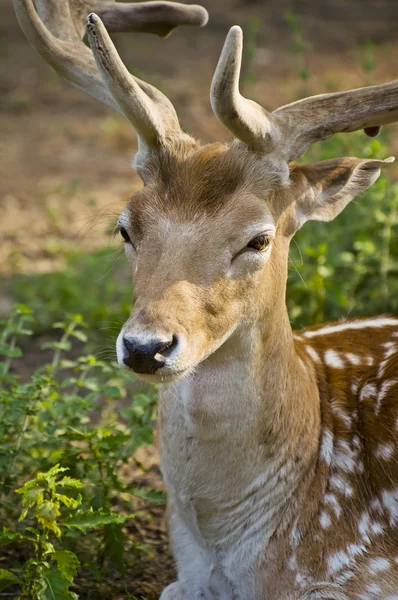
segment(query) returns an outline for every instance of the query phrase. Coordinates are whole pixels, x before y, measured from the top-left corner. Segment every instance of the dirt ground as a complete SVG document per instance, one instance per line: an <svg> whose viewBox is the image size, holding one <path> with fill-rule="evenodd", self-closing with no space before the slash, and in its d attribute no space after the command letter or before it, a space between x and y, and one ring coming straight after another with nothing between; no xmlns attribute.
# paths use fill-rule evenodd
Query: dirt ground
<svg viewBox="0 0 398 600"><path fill-rule="evenodd" d="M106 232L126 200L142 184L130 168L130 160L136 149L135 133L124 119L61 80L30 47L20 31L14 16L11 0L0 0L0 313L11 301L5 288L5 277L15 272L25 273L51 271L62 267L65 249L78 248L86 252L110 243ZM245 93L271 109L298 98L302 85L297 76L297 56L291 52L291 35L284 19L286 11L293 11L308 46L309 89L312 94L362 86L365 78L361 63L364 58L363 44L370 39L374 41L376 66L370 77L373 84L397 78L396 72L398 3L389 0L202 0L210 14L209 26L200 30L186 28L176 31L167 41L144 35L116 36L117 44L130 70L164 90L177 108L182 124L204 141L228 139L228 134L218 123L212 113L209 102L210 82L228 26L238 23L247 28L257 27L253 19L258 19L257 51L251 67L257 80L245 86ZM155 558L137 567L131 575L134 593L154 600L166 582L172 580L174 567L167 549L163 507L150 510L151 519L139 518L133 526L139 539L151 546ZM117 600L111 591L101 591L101 598ZM153 469L155 481L161 485L155 459Z"/></svg>

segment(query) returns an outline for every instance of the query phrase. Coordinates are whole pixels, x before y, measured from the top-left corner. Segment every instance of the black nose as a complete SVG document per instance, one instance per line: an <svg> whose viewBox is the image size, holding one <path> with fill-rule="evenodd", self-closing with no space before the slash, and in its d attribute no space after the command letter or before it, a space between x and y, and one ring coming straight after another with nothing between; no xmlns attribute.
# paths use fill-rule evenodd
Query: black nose
<svg viewBox="0 0 398 600"><path fill-rule="evenodd" d="M153 374L160 368L164 366L165 362L164 354L170 354L170 351L175 348L178 342L177 336L173 336L170 340L166 341L155 338L149 341L144 342L138 337L129 336L123 338L124 347L126 352L123 362L135 372L145 374Z"/></svg>

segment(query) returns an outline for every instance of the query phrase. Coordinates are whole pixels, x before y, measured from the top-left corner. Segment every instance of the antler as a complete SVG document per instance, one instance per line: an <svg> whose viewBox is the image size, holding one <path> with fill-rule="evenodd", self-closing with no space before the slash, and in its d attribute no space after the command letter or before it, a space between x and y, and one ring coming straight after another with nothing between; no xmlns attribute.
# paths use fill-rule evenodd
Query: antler
<svg viewBox="0 0 398 600"><path fill-rule="evenodd" d="M168 136L181 132L177 116L171 103L160 91L130 74L118 54L100 18L94 14L90 15L87 25L91 51L82 41L85 31L83 20L94 6L102 15L112 31L143 31L166 35L176 26L181 24L204 25L207 20L207 11L198 5L187 6L172 2L156 2L133 4L99 0L37 0L37 13L32 0L13 0L16 14L21 27L29 41L55 70L75 85L126 116L136 129L141 145L151 147L165 140Z"/></svg>
<svg viewBox="0 0 398 600"><path fill-rule="evenodd" d="M212 109L219 120L239 139L255 150L266 153L271 152L280 136L278 129L271 116L265 109L255 102L244 98L239 92L239 81L241 68L243 45L243 35L240 26L234 26L229 30L212 82L210 96Z"/></svg>
<svg viewBox="0 0 398 600"><path fill-rule="evenodd" d="M36 0L35 4L39 16L48 29L57 37L63 39L63 27L70 28L71 20L80 38L85 35L85 22L89 13L94 12L100 17L109 32L139 32L152 33L164 37L168 36L176 26L183 25L203 26L207 23L208 13L203 7L196 5L185 5L175 2L162 1L131 3L123 3L112 0L71 0L67 1L61 0Z"/></svg>
<svg viewBox="0 0 398 600"><path fill-rule="evenodd" d="M239 81L242 53L242 30L236 26L229 31L213 80L211 90L211 102L213 110L220 121L239 139L250 147L262 153L275 152L288 161L299 158L311 144L326 139L339 132L349 132L362 129L370 136L377 135L380 126L398 121L398 80L385 84L338 93L315 96L289 104L269 113L259 105L243 97L239 91Z"/></svg>

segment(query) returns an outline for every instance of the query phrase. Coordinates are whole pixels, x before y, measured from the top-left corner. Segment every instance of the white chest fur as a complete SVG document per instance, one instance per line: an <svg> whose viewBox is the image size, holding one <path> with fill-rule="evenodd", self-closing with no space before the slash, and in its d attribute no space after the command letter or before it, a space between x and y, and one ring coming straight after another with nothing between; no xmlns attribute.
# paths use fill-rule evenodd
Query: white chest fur
<svg viewBox="0 0 398 600"><path fill-rule="evenodd" d="M216 371L197 374L188 380L165 386L161 393L160 410L161 464L173 509L171 532L173 544L181 576L186 578L191 589L198 589L198 598L253 598L254 590L259 591L253 567L265 555L268 542L275 529L289 489L294 488L294 465L279 454L274 456L261 436L259 412L263 404L243 371L237 378L238 364L230 364L223 367L221 379ZM262 583L265 575L263 565L261 572Z"/></svg>

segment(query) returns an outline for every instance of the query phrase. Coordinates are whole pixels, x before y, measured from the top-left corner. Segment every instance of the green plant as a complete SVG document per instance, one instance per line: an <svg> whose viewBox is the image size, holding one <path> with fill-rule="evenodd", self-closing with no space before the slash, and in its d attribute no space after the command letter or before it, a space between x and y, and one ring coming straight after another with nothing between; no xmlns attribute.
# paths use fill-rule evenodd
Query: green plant
<svg viewBox="0 0 398 600"><path fill-rule="evenodd" d="M120 324L130 309L132 293L131 288L131 278L124 262L118 260L119 255L105 248L90 254L73 251L66 253L66 267L63 271L33 275L15 275L11 282L11 293L15 301L29 306L36 318L33 324L35 332L45 331L51 327L53 322L63 320L66 314L79 312L91 332L90 339L96 342L105 336L105 329L109 332L115 324Z"/></svg>
<svg viewBox="0 0 398 600"><path fill-rule="evenodd" d="M73 355L75 345L86 342L85 323L80 315L72 315L67 320L55 323L53 327L61 333L41 346L50 359L36 369L24 383L14 372L23 356L24 338L32 333L28 326L34 323L34 316L25 306L17 305L11 315L3 324L0 351L4 358L0 363L0 519L6 526L7 535L3 534L3 541L23 542L27 536L36 550L35 556L26 560L18 578L22 596L34 599L51 598L49 589L58 554L52 555L49 546L44 554L40 549L50 534L65 545L60 548L51 541L54 552L65 551L84 556L84 562L101 578L110 567L124 573L126 562L126 548L130 550L128 561L132 561L137 553L142 553L146 549L125 534L123 524L126 519L121 513L114 517L112 511L117 504L119 511L128 512L137 498L149 502L165 502L164 493L139 485L124 473L123 467L144 468L134 455L140 446L152 443L152 427L156 409L156 398L153 388L139 386L130 374L126 374L115 365L103 361L91 354ZM18 518L13 493L15 486L27 480L20 490L27 513L22 513L22 519L37 519L42 529L28 527L21 531L13 529ZM65 497L58 490L69 482L79 489L79 495ZM16 583L14 572L2 571L2 585ZM59 481L56 477L66 468L70 476ZM93 524L97 527L95 536L85 534ZM72 594L63 579L56 584L65 586L65 594ZM57 599L76 597L58 595ZM64 515L67 509L75 514ZM48 508L48 521L44 518ZM31 478L40 469L40 474Z"/></svg>
<svg viewBox="0 0 398 600"><path fill-rule="evenodd" d="M374 185L346 208L333 223L308 223L295 237L290 254L291 269L289 273L287 300L290 316L295 326L299 327L349 316L374 315L384 313L396 313L398 309L398 244L396 234L398 223L398 184L388 179L387 170ZM361 132L337 136L313 148L302 158L304 163L343 155L376 158L386 158L389 154L386 137L384 133L377 139L369 139Z"/></svg>
<svg viewBox="0 0 398 600"><path fill-rule="evenodd" d="M82 532L123 523L134 515L118 515L108 511L78 510L83 500L79 493L76 498L64 494L64 488L82 489L84 483L68 476L57 477L68 469L56 465L45 473L38 473L37 477L28 481L15 492L21 495L24 508L19 518L19 522L33 516L34 525L26 526L22 533L4 529L0 536L0 545L11 543L26 543L32 546L33 556L27 560L18 574L5 570L0 570L0 589L13 585L20 586L20 599L25 598L32 600L71 600L79 598L70 588L76 576L80 563L75 553L63 548L57 549L53 542L61 540L63 531L76 529Z"/></svg>

